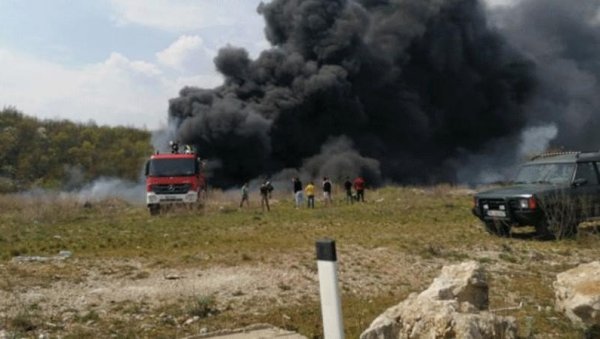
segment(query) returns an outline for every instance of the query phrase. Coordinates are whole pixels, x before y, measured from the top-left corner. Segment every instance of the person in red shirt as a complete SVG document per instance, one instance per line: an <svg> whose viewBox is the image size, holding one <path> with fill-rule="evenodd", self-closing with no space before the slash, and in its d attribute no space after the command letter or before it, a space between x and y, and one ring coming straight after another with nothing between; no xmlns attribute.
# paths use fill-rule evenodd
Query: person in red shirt
<svg viewBox="0 0 600 339"><path fill-rule="evenodd" d="M365 180L360 176L358 176L358 177L354 179L353 185L356 192L357 197L357 201L361 201L364 202L364 198Z"/></svg>

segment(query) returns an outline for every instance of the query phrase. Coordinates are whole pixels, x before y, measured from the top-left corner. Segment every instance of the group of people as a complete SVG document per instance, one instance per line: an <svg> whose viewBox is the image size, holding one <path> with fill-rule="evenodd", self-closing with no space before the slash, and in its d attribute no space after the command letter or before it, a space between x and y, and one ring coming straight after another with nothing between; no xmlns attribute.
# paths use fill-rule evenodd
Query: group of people
<svg viewBox="0 0 600 339"><path fill-rule="evenodd" d="M366 183L364 179L360 175L351 182L347 176L344 186L346 193L346 201L353 202L355 201L364 202L364 194ZM353 195L352 188L354 188L356 195Z"/></svg>
<svg viewBox="0 0 600 339"><path fill-rule="evenodd" d="M292 179L295 206L298 208L302 207L304 203L304 195L306 195L307 205L308 208L315 208L315 195L316 189L313 181L311 180L305 187L297 176ZM352 182L348 176L344 183L344 187L346 194L346 203L352 203L355 201L364 201L365 180L361 176L357 176ZM270 211L269 200L274 189L273 185L268 180L264 180L259 188L261 199L261 207L263 211ZM333 185L331 181L328 177L323 177L321 188L323 196L323 201L325 206L329 206L333 203L332 196L332 191ZM242 208L245 204L249 208L249 185L246 181L241 189L241 199L239 207Z"/></svg>
<svg viewBox="0 0 600 339"><path fill-rule="evenodd" d="M315 204L315 188L314 183L312 180L304 189L302 183L298 177L294 177L292 181L293 183L293 188L295 204L296 208L300 208L304 203L304 194L306 194L308 208L314 208ZM355 200L364 202L364 198L365 180L360 176L359 176L351 182L348 176L343 186L346 192L346 202L353 203ZM329 206L333 203L332 196L332 188L333 186L331 181L328 177L324 177L321 185L323 196L323 201L325 206ZM352 193L354 188L356 194Z"/></svg>
<svg viewBox="0 0 600 339"><path fill-rule="evenodd" d="M269 199L271 198L271 195L274 188L269 180L265 180L259 188L260 193L261 197L261 207L263 211L265 210L270 211ZM249 207L249 185L246 181L241 189L241 195L240 208L242 208L245 202L247 207Z"/></svg>
<svg viewBox="0 0 600 339"><path fill-rule="evenodd" d="M300 208L303 204L304 194L306 194L307 200L307 208L314 208L315 204L315 186L313 181L310 181L304 188L302 183L298 177L294 177L292 180L295 204L296 208ZM331 204L331 187L332 189L331 181L326 177L324 177L322 185L323 193L324 200L326 205Z"/></svg>

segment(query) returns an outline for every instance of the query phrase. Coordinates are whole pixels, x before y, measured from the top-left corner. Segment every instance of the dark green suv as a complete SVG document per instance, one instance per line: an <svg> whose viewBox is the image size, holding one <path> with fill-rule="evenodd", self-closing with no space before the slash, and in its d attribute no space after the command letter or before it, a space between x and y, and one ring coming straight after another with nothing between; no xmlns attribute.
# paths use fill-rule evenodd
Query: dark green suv
<svg viewBox="0 0 600 339"><path fill-rule="evenodd" d="M575 235L579 223L585 220L600 217L600 186L599 181L600 153L562 152L541 155L522 165L512 185L477 193L474 198L473 213L484 222L487 232L501 236L509 236L512 227L534 226L538 235L544 238L551 237L560 238Z"/></svg>

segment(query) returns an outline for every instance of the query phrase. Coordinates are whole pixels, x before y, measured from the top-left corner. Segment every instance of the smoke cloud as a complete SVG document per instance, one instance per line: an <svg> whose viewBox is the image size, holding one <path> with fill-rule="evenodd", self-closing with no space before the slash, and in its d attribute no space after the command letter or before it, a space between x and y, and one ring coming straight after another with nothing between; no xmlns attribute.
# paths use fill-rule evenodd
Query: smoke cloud
<svg viewBox="0 0 600 339"><path fill-rule="evenodd" d="M523 131L521 138L521 143L519 151L519 156L526 158L530 158L543 152L549 148L551 141L555 139L558 133L558 130L555 124L549 124L551 125L533 127Z"/></svg>
<svg viewBox="0 0 600 339"><path fill-rule="evenodd" d="M477 0L273 0L258 7L266 22L265 35L273 46L252 60L244 49L228 46L221 49L214 61L217 69L226 77L223 85L212 89L186 87L169 104L169 118L175 125L179 140L196 146L202 157L214 160L212 183L218 186L231 186L256 177L291 169L320 176L341 177L363 173L373 182L388 180L399 182L424 183L458 180L458 171L474 156L490 154L501 143L513 144L520 139L522 131L536 121L545 126L550 120L541 113L545 101L537 98L535 55L519 53L488 23L483 6ZM582 85L572 91L585 96L591 88ZM572 106L571 115L582 115L585 107ZM506 24L502 34L512 32ZM559 139L568 135L560 130Z"/></svg>
<svg viewBox="0 0 600 339"><path fill-rule="evenodd" d="M69 195L76 196L81 203L88 202L99 201L110 198L118 198L134 204L143 204L145 201L145 184L142 182L135 182L127 181L116 178L100 178L85 186L78 191L67 193L63 193Z"/></svg>
<svg viewBox="0 0 600 339"><path fill-rule="evenodd" d="M361 156L353 147L353 142L348 138L343 136L338 138L330 140L323 145L319 154L305 160L302 167L303 171L300 177L315 178L330 177L331 179L340 183L344 181L347 176L353 178L359 175L372 184L378 184L381 180L380 164L377 160Z"/></svg>
<svg viewBox="0 0 600 339"><path fill-rule="evenodd" d="M571 150L598 151L600 147L600 120L597 115L600 110L600 16L600 0L580 0L575 4L559 0L523 0L515 5L494 14L495 22L507 40L536 64L535 75L538 84L536 92L525 108L531 125L555 125L557 129L556 137L551 142L551 147Z"/></svg>

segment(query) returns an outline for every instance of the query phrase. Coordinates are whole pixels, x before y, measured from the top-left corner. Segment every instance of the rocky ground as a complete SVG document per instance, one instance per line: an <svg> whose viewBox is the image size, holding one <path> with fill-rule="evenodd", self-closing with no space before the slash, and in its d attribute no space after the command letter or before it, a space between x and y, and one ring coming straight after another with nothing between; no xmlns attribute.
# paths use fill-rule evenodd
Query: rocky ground
<svg viewBox="0 0 600 339"><path fill-rule="evenodd" d="M316 266L308 257L287 255L262 262L249 262L234 266L219 266L203 268L185 267L167 267L143 260L125 259L96 260L80 259L75 256L68 258L16 258L0 266L3 277L3 287L0 291L1 309L0 318L16 318L28 312L48 319L42 324L34 324L37 332L68 333L74 326L82 324L91 328L101 325L100 318L126 318L133 316L142 326L155 326L157 320L169 316L164 311L165 307L174 304L189 304L190 300L207 297L211 299L207 316L225 310L233 317L242 317L248 314L260 315L274 308L305 304L307 300L315 301L318 295L318 284ZM430 283L442 266L451 262L435 249L429 249L435 256L425 260L419 256L412 256L383 247L370 250L354 247L340 253L340 280L344 295L357 295L368 298L386 294L395 295L419 290ZM483 262L492 279L491 299L502 297L502 301L493 300L491 306L511 315L511 305L517 311L524 303L534 307L538 312L552 314L551 306L552 300L537 300L535 296L512 291L501 282L506 279L521 279L533 276L544 284L550 284L555 278L553 272L586 261L587 255L581 251L569 255L541 253L534 251L522 252L503 247L495 249L483 249L468 256ZM173 322L184 327L196 322L199 317L191 313L171 317ZM528 269L532 264L549 268L545 274ZM214 329L207 325L199 330ZM131 308L138 308L140 312L131 312Z"/></svg>

